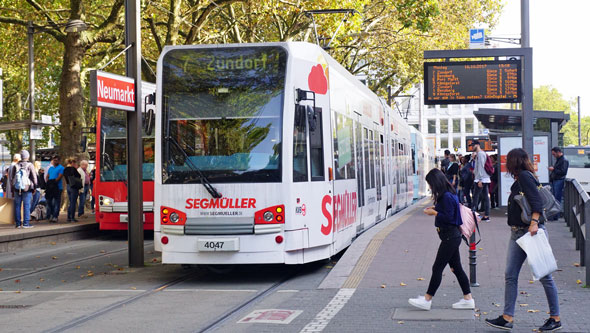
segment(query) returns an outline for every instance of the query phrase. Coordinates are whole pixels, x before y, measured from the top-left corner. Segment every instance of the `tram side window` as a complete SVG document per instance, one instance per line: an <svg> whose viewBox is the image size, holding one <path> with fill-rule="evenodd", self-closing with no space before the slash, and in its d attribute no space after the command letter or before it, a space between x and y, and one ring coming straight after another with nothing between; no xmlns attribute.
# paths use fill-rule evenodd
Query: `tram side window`
<svg viewBox="0 0 590 333"><path fill-rule="evenodd" d="M412 148L411 152L412 160L411 158L412 169L412 173L415 174L416 174L416 155L415 148L416 147Z"/></svg>
<svg viewBox="0 0 590 333"><path fill-rule="evenodd" d="M303 182L308 181L307 154L306 126L307 120L306 121L305 107L297 105L295 109L295 116L293 138L293 182Z"/></svg>
<svg viewBox="0 0 590 333"><path fill-rule="evenodd" d="M369 146L370 160L370 183L370 188L375 188L375 169L376 167L375 162L376 156L374 137L374 132L371 130L369 130L369 138L367 144Z"/></svg>
<svg viewBox="0 0 590 333"><path fill-rule="evenodd" d="M377 196L377 200L381 200L381 185L382 187L381 178L382 171L381 173L380 152L379 153L380 147L378 137L379 135L375 132L374 140L373 142L375 151L374 158L374 163L376 171L376 182Z"/></svg>
<svg viewBox="0 0 590 333"><path fill-rule="evenodd" d="M381 168L382 172L381 173L382 181L381 183L383 187L386 183L385 182L385 155L384 136L382 135L380 135L380 152L381 158L380 157Z"/></svg>
<svg viewBox="0 0 590 333"><path fill-rule="evenodd" d="M339 114L334 114L336 119L336 125L334 131L334 155L336 170L336 179L355 179L355 157L353 147L353 128L351 119Z"/></svg>
<svg viewBox="0 0 590 333"><path fill-rule="evenodd" d="M391 184L391 185L395 184L395 171L394 171L396 163L395 158L395 141L391 140L391 158L390 156L391 164L390 162L391 168L389 168L389 184Z"/></svg>
<svg viewBox="0 0 590 333"><path fill-rule="evenodd" d="M369 133L368 135L369 130L366 128L363 129L364 137L363 145L364 151L364 159L365 181L365 186L366 190L371 188L370 183L371 185L371 173L369 147Z"/></svg>
<svg viewBox="0 0 590 333"><path fill-rule="evenodd" d="M362 149L363 138L362 137L363 132L361 124L355 120L355 132L356 154L356 161L358 168L357 184L359 193L358 198L358 206L360 207L364 206L364 188L363 179L364 181L363 172Z"/></svg>
<svg viewBox="0 0 590 333"><path fill-rule="evenodd" d="M316 108L316 125L313 131L309 130L310 144L310 150L311 158L310 156L311 168L311 181L325 181L324 170L323 145L322 130L322 115L321 108Z"/></svg>

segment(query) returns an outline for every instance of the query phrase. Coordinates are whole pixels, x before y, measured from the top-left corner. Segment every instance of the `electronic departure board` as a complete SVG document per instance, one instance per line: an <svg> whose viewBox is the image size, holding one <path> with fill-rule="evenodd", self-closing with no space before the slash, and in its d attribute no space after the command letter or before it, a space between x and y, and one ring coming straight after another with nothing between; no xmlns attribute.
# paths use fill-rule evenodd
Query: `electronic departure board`
<svg viewBox="0 0 590 333"><path fill-rule="evenodd" d="M492 103L516 103L521 102L521 60L507 60L505 61L476 61L454 62L425 62L424 67L425 104L429 105L438 104L469 104Z"/></svg>
<svg viewBox="0 0 590 333"><path fill-rule="evenodd" d="M466 142L467 152L472 152L474 148L469 145L475 140L478 140L480 143L480 148L485 151L488 152L495 151L495 149L492 140L487 137L468 136L467 138L466 136Z"/></svg>

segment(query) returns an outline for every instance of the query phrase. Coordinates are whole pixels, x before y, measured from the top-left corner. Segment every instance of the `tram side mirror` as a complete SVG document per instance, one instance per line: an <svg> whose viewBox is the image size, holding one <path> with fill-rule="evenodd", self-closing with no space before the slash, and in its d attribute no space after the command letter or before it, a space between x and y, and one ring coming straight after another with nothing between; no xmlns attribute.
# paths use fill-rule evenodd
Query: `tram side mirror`
<svg viewBox="0 0 590 333"><path fill-rule="evenodd" d="M307 119L308 119L309 126L309 130L311 131L315 131L317 124L317 118L315 110L310 106L306 106Z"/></svg>
<svg viewBox="0 0 590 333"><path fill-rule="evenodd" d="M146 135L151 136L154 127L155 121L155 114L153 109L149 109L151 110L147 110L144 114L143 121L144 132L145 130Z"/></svg>
<svg viewBox="0 0 590 333"><path fill-rule="evenodd" d="M155 91L154 93L146 95L144 99L144 105L143 103L144 108L143 117L143 127L146 134L150 136L153 130L155 123L155 114L154 110L156 98ZM148 110L148 105L154 106Z"/></svg>

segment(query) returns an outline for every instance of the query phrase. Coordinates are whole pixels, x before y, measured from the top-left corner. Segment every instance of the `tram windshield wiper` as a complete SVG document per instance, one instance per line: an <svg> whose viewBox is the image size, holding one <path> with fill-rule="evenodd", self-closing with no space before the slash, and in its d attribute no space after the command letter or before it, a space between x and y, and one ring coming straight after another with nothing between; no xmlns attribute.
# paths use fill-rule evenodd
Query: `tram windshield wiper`
<svg viewBox="0 0 590 333"><path fill-rule="evenodd" d="M184 157L187 165L194 171L198 174L201 183L213 198L221 198L222 196L214 187L201 171L191 160L187 154L177 141L171 136L165 136L165 140L174 144L182 154Z"/></svg>

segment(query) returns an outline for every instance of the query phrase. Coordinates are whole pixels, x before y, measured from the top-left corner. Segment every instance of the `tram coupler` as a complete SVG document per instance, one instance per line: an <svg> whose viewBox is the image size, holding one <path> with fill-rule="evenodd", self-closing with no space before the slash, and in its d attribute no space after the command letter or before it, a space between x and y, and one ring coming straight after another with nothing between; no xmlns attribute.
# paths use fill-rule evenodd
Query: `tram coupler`
<svg viewBox="0 0 590 333"><path fill-rule="evenodd" d="M480 286L478 282L477 283L476 269L477 263L475 235L475 231L470 237L469 261L470 277L470 286L473 287L478 287Z"/></svg>

